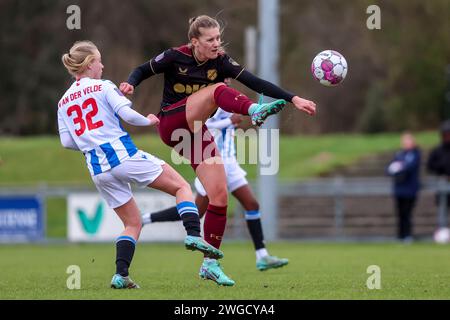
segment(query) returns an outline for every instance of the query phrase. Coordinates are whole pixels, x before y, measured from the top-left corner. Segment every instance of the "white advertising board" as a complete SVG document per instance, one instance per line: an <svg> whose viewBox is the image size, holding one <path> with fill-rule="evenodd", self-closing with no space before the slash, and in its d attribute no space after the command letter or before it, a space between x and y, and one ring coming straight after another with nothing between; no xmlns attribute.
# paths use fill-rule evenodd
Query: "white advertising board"
<svg viewBox="0 0 450 320"><path fill-rule="evenodd" d="M115 240L120 234L124 228L123 224L115 212L105 202L98 193L74 193L69 195L67 200L68 208L68 240L74 242L103 242ZM181 221L149 224L145 226L142 230L139 241L183 241L186 235L186 232ZM155 212L175 205L175 198L166 194L157 192L146 192L144 193L134 193L134 197L141 212Z"/></svg>

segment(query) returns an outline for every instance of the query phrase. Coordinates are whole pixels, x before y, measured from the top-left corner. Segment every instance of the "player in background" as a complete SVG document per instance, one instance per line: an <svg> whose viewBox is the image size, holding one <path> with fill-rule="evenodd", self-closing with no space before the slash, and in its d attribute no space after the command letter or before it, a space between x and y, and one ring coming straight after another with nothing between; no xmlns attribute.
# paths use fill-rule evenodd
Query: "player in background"
<svg viewBox="0 0 450 320"><path fill-rule="evenodd" d="M236 152L234 139L235 133L235 128L242 120L242 116L237 114L230 113L218 108L214 116L206 121L206 125L214 136L215 142L222 157L226 174L228 191L240 202L245 211L245 220L254 245L256 256L256 266L258 270L263 271L273 268L278 268L288 264L288 259L280 258L269 255L264 242L264 237L261 222L261 215L259 209L259 204L252 191L246 178L246 173L240 166L236 158ZM159 222L176 221L180 220L176 207L173 207L153 213L145 213L142 217L143 225ZM197 192L195 202L199 210L200 218L205 214L209 201L207 194L199 179L195 178L195 185ZM229 85L229 78L224 81Z"/></svg>
<svg viewBox="0 0 450 320"><path fill-rule="evenodd" d="M190 186L170 165L146 152L137 149L130 136L121 126L120 119L134 126L151 126L159 123L159 119L152 113L145 117L133 110L132 104L118 89L113 83L107 80L101 80L103 66L100 52L91 41L79 41L72 46L69 52L62 56L62 62L75 81L59 100L57 113L59 133L62 145L66 148L81 151L84 155L93 181L100 194L123 222L124 230L116 241L116 272L111 281L111 288L140 288L129 276L129 269L135 250L135 246L142 228L141 216L131 191L130 182L140 187L150 187L163 191L176 197L177 208L187 232L185 245L188 249L200 251L212 258L221 258L224 254L203 240L200 235L200 222L197 208L193 201L193 196Z"/></svg>
<svg viewBox="0 0 450 320"><path fill-rule="evenodd" d="M212 137L204 123L219 106L227 112L250 115L254 124L261 125L268 116L280 112L288 101L293 103L296 108L310 115L315 115L315 103L288 92L271 83L257 77L247 71L224 52L222 46L220 25L216 20L205 15L190 19L188 35L189 44L167 50L133 70L127 81L120 84L120 90L125 94L132 94L135 88L144 80L156 74L164 73L164 89L160 112L158 116L160 120L159 133L163 142L172 147L176 147L180 142L172 138L172 134L175 130L185 129L190 135L190 148L180 150L174 149L190 161L193 169L208 194L209 202L205 215L204 228L205 241L219 249L225 228L228 198L225 172L222 160ZM216 260L205 257L199 274L202 278L212 280L221 285L234 285L234 281L225 275L220 265ZM279 100L268 103L255 103L240 92L223 84L225 78L236 79L254 91ZM200 122L201 127L194 131L196 122ZM201 140L196 143L193 142L199 135ZM201 146L201 150L196 150L196 145Z"/></svg>

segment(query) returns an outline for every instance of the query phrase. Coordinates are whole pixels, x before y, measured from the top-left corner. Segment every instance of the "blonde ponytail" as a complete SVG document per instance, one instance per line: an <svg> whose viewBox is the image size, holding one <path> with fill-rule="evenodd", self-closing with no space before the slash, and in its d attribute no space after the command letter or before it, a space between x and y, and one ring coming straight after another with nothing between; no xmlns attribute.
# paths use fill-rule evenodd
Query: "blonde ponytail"
<svg viewBox="0 0 450 320"><path fill-rule="evenodd" d="M62 54L62 62L68 71L73 77L85 71L87 67L95 58L95 54L98 50L94 43L85 39L84 41L76 41L69 51L69 53Z"/></svg>

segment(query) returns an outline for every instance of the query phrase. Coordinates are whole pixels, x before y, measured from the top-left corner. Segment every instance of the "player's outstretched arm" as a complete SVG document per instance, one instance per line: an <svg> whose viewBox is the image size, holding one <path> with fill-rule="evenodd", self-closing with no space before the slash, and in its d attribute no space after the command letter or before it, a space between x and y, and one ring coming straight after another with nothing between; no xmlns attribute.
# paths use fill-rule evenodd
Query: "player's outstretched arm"
<svg viewBox="0 0 450 320"><path fill-rule="evenodd" d="M154 115L150 114L146 117L145 117L128 106L124 106L119 109L117 113L121 119L122 119L129 124L136 126L150 126L159 123L159 119Z"/></svg>
<svg viewBox="0 0 450 320"><path fill-rule="evenodd" d="M237 80L256 92L261 93L267 96L277 99L283 99L294 104L297 109L306 113L309 115L315 115L316 111L316 104L309 100L302 98L287 91L275 85L268 81L262 79L254 75L246 70L245 70L238 76Z"/></svg>
<svg viewBox="0 0 450 320"><path fill-rule="evenodd" d="M150 126L159 123L159 120L156 116L152 117L146 117L132 109L132 102L123 95L122 93L113 83L108 81L104 84L107 86L105 97L108 103L114 112L123 120L129 124L136 126Z"/></svg>
<svg viewBox="0 0 450 320"><path fill-rule="evenodd" d="M134 92L134 88L139 85L142 81L150 77L154 74L151 69L150 62L147 62L143 64L134 69L128 78L127 82L122 82L119 87L119 89L123 94L128 95L132 95Z"/></svg>
<svg viewBox="0 0 450 320"><path fill-rule="evenodd" d="M151 122L153 126L155 123L155 125L159 125L160 121L158 117L156 115L152 114L148 114L147 117Z"/></svg>
<svg viewBox="0 0 450 320"><path fill-rule="evenodd" d="M119 90L125 95L132 95L134 92L134 86L133 86L126 82L122 82L119 87Z"/></svg>
<svg viewBox="0 0 450 320"><path fill-rule="evenodd" d="M309 115L315 115L316 111L316 104L312 101L305 99L301 98L298 96L294 96L291 101L297 109L306 113Z"/></svg>

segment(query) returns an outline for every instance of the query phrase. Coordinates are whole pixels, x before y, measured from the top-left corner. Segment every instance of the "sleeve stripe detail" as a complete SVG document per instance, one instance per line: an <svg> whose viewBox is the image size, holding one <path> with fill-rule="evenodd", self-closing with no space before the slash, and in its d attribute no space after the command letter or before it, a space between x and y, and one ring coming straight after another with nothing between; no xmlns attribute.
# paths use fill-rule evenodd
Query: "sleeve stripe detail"
<svg viewBox="0 0 450 320"><path fill-rule="evenodd" d="M242 68L242 69L239 73L235 78L236 80L238 78L245 69L246 68Z"/></svg>
<svg viewBox="0 0 450 320"><path fill-rule="evenodd" d="M151 61L152 63L151 59L149 62L150 66L151 69L154 74L155 76L156 74L156 73L153 68Z"/></svg>

